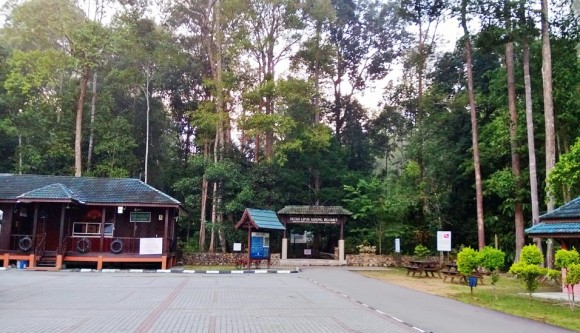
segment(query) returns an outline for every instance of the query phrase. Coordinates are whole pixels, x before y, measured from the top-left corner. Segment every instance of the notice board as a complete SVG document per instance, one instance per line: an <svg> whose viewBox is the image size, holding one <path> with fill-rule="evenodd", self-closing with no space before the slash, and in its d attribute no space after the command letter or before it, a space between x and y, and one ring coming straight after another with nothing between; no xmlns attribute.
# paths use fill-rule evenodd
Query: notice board
<svg viewBox="0 0 580 333"><path fill-rule="evenodd" d="M250 249L250 259L269 259L270 255L270 234L266 232L252 232L250 242L251 240Z"/></svg>

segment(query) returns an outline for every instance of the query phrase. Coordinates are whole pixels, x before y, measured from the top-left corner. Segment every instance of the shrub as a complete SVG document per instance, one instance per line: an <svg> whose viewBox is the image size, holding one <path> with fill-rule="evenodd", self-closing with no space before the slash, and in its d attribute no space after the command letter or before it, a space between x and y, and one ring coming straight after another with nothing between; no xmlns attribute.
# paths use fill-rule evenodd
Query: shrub
<svg viewBox="0 0 580 333"><path fill-rule="evenodd" d="M361 244L357 246L358 252L361 254L376 254L376 246L373 245Z"/></svg>
<svg viewBox="0 0 580 333"><path fill-rule="evenodd" d="M541 252L537 247L536 245L527 245L522 248L520 255L520 262L523 262L527 264L537 265L541 265L543 262L543 256Z"/></svg>
<svg viewBox="0 0 580 333"><path fill-rule="evenodd" d="M427 257L430 253L430 250L426 247L420 244L415 247L414 252L415 256L419 258L420 259Z"/></svg>
<svg viewBox="0 0 580 333"><path fill-rule="evenodd" d="M575 311L575 302L574 285L580 283L580 264L576 263L573 263L566 267L566 277L564 281L565 285L569 287L571 289L571 293L567 294L569 295L568 297L572 296L572 297L569 303L573 311L574 309Z"/></svg>
<svg viewBox="0 0 580 333"><path fill-rule="evenodd" d="M524 283L531 300L531 294L538 288L539 284L538 279L542 276L547 274L547 269L538 266L543 263L543 256L540 250L534 245L528 245L523 247L520 256L520 262L513 264L510 268L510 273L514 274L519 279Z"/></svg>
<svg viewBox="0 0 580 333"><path fill-rule="evenodd" d="M483 250L479 252L479 262L481 266L482 266L491 272L495 271L503 267L505 260L505 254L503 251L487 246Z"/></svg>
<svg viewBox="0 0 580 333"><path fill-rule="evenodd" d="M569 250L561 249L556 252L555 257L555 263L556 267L561 268L566 268L573 264L577 264L580 263L580 255L577 251L576 249Z"/></svg>
<svg viewBox="0 0 580 333"><path fill-rule="evenodd" d="M473 272L473 271L477 269L479 265L479 259L478 252L470 247L465 247L458 253L457 258L457 262L458 270L462 275L466 276L470 276Z"/></svg>
<svg viewBox="0 0 580 333"><path fill-rule="evenodd" d="M497 295L495 295L495 285L499 279L498 269L504 266L505 258L505 254L503 251L490 247L486 247L481 251L479 253L479 259L480 265L486 269L491 272L491 283L494 289L494 294L497 299Z"/></svg>

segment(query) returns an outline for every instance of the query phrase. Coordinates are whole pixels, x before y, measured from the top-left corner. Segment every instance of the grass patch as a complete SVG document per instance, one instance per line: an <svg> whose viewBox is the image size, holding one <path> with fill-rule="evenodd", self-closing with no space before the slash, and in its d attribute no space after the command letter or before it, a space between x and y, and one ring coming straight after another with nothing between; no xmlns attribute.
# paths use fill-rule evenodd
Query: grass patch
<svg viewBox="0 0 580 333"><path fill-rule="evenodd" d="M518 280L507 275L502 275L496 286L495 295L488 276L484 278L484 285L479 284L473 290L473 297L469 287L463 284L455 283L444 282L439 278L419 278L407 276L405 269L392 269L384 271L359 271L365 276L382 280L409 288L454 299L466 303L538 321L543 322L573 330L580 331L580 307L578 311L571 310L566 300L549 300L529 297L523 284ZM536 292L560 292L559 286L545 284L540 286Z"/></svg>

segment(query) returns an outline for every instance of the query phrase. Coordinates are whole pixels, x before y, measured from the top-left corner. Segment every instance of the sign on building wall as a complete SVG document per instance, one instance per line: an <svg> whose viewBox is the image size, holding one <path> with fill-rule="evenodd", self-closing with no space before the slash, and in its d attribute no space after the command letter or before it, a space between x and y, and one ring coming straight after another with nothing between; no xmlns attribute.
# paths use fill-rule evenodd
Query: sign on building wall
<svg viewBox="0 0 580 333"><path fill-rule="evenodd" d="M451 251L451 232L449 231L438 231L437 234L437 251Z"/></svg>
<svg viewBox="0 0 580 333"><path fill-rule="evenodd" d="M161 238L140 238L139 253L139 254L143 255L150 254L162 254L163 239Z"/></svg>
<svg viewBox="0 0 580 333"><path fill-rule="evenodd" d="M270 247L269 245L270 241L270 237L269 233L263 232L251 232L250 256L251 259L268 259L270 256Z"/></svg>
<svg viewBox="0 0 580 333"><path fill-rule="evenodd" d="M131 212L130 215L130 222L151 222L151 212Z"/></svg>

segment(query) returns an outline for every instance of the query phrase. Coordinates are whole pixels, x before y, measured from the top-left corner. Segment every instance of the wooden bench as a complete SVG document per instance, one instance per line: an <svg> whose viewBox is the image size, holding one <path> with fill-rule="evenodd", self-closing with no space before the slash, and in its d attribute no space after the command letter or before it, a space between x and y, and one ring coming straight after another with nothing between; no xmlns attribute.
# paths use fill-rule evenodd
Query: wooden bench
<svg viewBox="0 0 580 333"><path fill-rule="evenodd" d="M447 277L451 278L450 282L454 282L455 277L459 277L459 283L463 282L467 284L467 278L456 271L444 270L440 272L443 273L444 277L443 278L443 282L446 282ZM479 284L484 285L484 280L483 282L484 274L480 273L475 273L471 275L477 277L478 281Z"/></svg>
<svg viewBox="0 0 580 333"><path fill-rule="evenodd" d="M412 271L413 275L411 276L415 276L419 268L418 266L408 265L403 266L407 269L407 277Z"/></svg>
<svg viewBox="0 0 580 333"><path fill-rule="evenodd" d="M453 282L455 277L457 277L458 273L456 270L442 270L439 272L443 273L443 282L446 282L446 280L449 276L451 278L451 282Z"/></svg>
<svg viewBox="0 0 580 333"><path fill-rule="evenodd" d="M437 274L439 278L441 277L440 273L440 269L436 267L426 267L422 269L427 277L430 272L432 277L435 277L435 273Z"/></svg>

